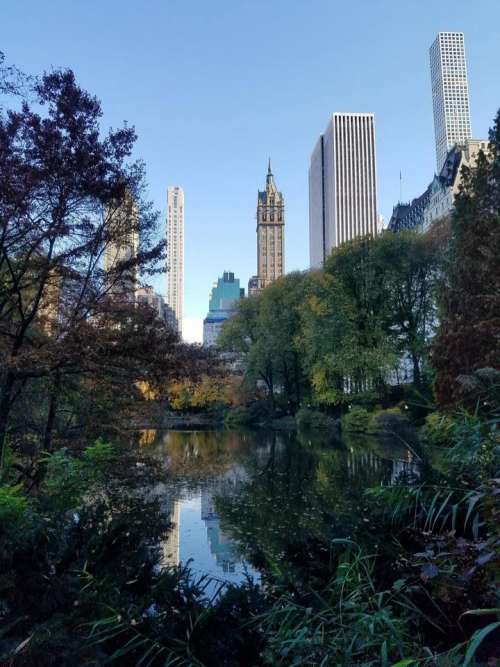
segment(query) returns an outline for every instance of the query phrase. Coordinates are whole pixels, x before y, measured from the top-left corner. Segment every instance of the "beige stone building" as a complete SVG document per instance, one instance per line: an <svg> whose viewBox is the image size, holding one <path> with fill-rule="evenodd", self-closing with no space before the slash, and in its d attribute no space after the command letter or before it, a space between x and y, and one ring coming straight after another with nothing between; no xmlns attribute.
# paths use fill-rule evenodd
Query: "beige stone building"
<svg viewBox="0 0 500 667"><path fill-rule="evenodd" d="M110 235L111 240L106 245L104 255L104 268L109 284L109 293L115 298L119 297L135 301L135 291L137 287L137 267L124 268L125 263L135 258L139 249L139 236L138 232L139 218L139 209L131 194L127 192L122 202L107 206L105 212L105 225Z"/></svg>
<svg viewBox="0 0 500 667"><path fill-rule="evenodd" d="M268 172L266 178L266 190L258 192L257 207L257 275L250 279L248 287L249 295L255 294L269 285L284 274L284 226L285 222L283 194L277 190L269 159Z"/></svg>
<svg viewBox="0 0 500 667"><path fill-rule="evenodd" d="M426 231L434 221L444 218L452 213L456 196L462 183L462 167L473 169L476 165L480 150L488 154L489 148L488 140L479 140L469 139L460 145L456 145L448 152L440 172L436 174L429 187L430 191L429 199L423 213L422 231Z"/></svg>

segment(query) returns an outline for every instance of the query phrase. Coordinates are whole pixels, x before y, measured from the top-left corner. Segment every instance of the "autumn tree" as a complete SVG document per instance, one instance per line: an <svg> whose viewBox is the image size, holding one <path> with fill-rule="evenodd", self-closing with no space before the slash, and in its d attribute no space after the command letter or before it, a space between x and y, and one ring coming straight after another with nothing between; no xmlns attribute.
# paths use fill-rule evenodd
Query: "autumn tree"
<svg viewBox="0 0 500 667"><path fill-rule="evenodd" d="M140 163L129 161L136 137L133 128L125 126L101 136L99 121L102 111L98 101L78 86L71 70L47 73L34 87L35 102L24 101L20 110L7 110L0 115L0 453L4 450L5 437L12 405L23 385L34 378L56 376L67 371L74 361L73 339L97 320L113 286L125 272L136 270L147 276L154 272L164 258L165 244L155 242L157 215L144 199L144 169ZM121 242L124 228L114 222L120 219L120 207L126 196L133 198L137 213L130 222L140 242L137 252L115 263L112 271L104 272L103 259L106 249ZM54 312L49 305L54 294L65 294L64 314L57 318L57 331L46 332L47 312Z"/></svg>

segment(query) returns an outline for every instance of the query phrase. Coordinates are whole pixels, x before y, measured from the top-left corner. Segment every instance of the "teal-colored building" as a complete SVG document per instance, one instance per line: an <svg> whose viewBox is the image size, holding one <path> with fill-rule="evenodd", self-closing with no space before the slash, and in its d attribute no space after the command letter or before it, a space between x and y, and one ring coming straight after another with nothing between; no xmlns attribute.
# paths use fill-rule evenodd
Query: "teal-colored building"
<svg viewBox="0 0 500 667"><path fill-rule="evenodd" d="M228 271L223 273L222 277L219 277L211 292L209 302L209 311L204 321L203 332L203 343L207 346L212 346L216 344L223 322L231 316L235 308L237 301L244 296L244 289L240 287L240 281L235 276L233 272Z"/></svg>

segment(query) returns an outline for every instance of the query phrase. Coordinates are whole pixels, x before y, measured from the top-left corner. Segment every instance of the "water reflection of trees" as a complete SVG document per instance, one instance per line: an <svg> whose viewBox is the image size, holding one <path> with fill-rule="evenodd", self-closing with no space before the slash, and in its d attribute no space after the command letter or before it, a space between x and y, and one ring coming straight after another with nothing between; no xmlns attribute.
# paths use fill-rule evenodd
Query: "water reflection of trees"
<svg viewBox="0 0 500 667"><path fill-rule="evenodd" d="M379 457L365 442L363 448L356 443L319 442L312 436L270 433L266 435L245 461L248 479L241 484L237 494L218 494L216 505L224 529L236 539L247 556L256 563L283 560L291 545L310 540L330 541L333 537L353 537L372 528L364 501L364 490L371 486L392 483L395 469L402 466L396 462Z"/></svg>
<svg viewBox="0 0 500 667"><path fill-rule="evenodd" d="M170 472L174 476L190 479L203 479L220 475L227 471L233 463L238 460L246 448L252 444L252 435L227 431L170 431L168 432L158 432L153 448L157 456L163 459Z"/></svg>
<svg viewBox="0 0 500 667"><path fill-rule="evenodd" d="M170 506L179 494L174 488L177 482L185 489L201 491L206 518L226 537L235 542L234 560L238 559L237 552L258 566L271 561L288 560L291 546L314 540L328 543L332 538L345 537L356 539L371 534L374 541L377 537L377 527L373 525L364 496L365 488L393 483L400 473L407 473L413 462L405 447L395 447L396 459L390 460L388 446L366 438L336 442L328 434L304 433L218 431L180 431L159 434L152 448L164 461L172 475L170 489L164 489ZM224 550L232 551L231 544L224 544Z"/></svg>

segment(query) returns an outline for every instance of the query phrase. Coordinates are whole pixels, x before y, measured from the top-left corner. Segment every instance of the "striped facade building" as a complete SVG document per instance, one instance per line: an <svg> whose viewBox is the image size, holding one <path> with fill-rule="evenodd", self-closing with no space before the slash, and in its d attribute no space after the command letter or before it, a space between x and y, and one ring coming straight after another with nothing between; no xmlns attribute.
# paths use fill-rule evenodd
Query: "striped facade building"
<svg viewBox="0 0 500 667"><path fill-rule="evenodd" d="M174 325L182 336L184 290L184 192L181 186L169 186L167 192L167 303L174 315Z"/></svg>
<svg viewBox="0 0 500 667"><path fill-rule="evenodd" d="M430 63L436 150L436 158L437 174L441 171L447 157L448 152L456 145L464 145L471 137L471 130L468 85L464 40L464 34L460 32L439 32L430 49Z"/></svg>
<svg viewBox="0 0 500 667"><path fill-rule="evenodd" d="M374 115L370 113L333 113L326 129L318 140L312 153L309 172L309 215L310 263L312 267L320 267L334 247L359 236L372 235L377 234L377 205L375 128Z"/></svg>

